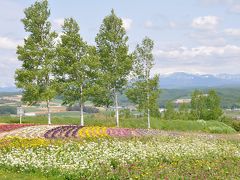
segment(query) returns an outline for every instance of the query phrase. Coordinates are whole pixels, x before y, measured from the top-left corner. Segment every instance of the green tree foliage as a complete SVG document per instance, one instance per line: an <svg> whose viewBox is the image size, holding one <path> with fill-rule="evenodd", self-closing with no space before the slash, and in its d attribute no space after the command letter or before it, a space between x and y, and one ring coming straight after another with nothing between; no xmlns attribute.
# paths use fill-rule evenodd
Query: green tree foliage
<svg viewBox="0 0 240 180"><path fill-rule="evenodd" d="M207 106L208 110L207 117L208 120L216 120L223 114L222 110L220 106L221 101L219 96L217 94L215 90L209 90L207 100Z"/></svg>
<svg viewBox="0 0 240 180"><path fill-rule="evenodd" d="M193 118L198 119L205 119L207 110L207 105L206 103L207 99L207 95L205 94L202 93L204 92L197 90L195 90L192 95L191 100L191 113L193 117Z"/></svg>
<svg viewBox="0 0 240 180"><path fill-rule="evenodd" d="M105 106L107 111L112 104L113 106L114 100L114 96L112 92L110 90L112 89L107 85L111 85L109 84L105 84L108 83L104 81L104 77L102 73L101 73L97 79L96 85L94 86L94 90L95 88L94 94L91 98L92 102L97 106Z"/></svg>
<svg viewBox="0 0 240 180"><path fill-rule="evenodd" d="M188 120L190 118L189 113L189 104L185 103L183 103L179 105L177 116L179 120Z"/></svg>
<svg viewBox="0 0 240 180"><path fill-rule="evenodd" d="M80 123L83 127L84 124L83 113L84 102L89 99L93 91L94 83L96 79L98 67L98 58L95 47L90 46L85 42L82 39L79 33L80 29L78 24L73 18L69 18L64 20L63 31L61 37L61 41L57 47L58 57L55 70L56 74L56 79L58 80L58 84L60 84L60 91L63 96L63 100L64 104L72 105L79 102L80 110Z"/></svg>
<svg viewBox="0 0 240 180"><path fill-rule="evenodd" d="M131 86L126 93L126 94L129 99L129 100L138 105L138 109L146 113L148 118L148 128L150 128L150 111L152 116L153 115L159 114L158 108L158 98L160 93L159 86L159 76L157 75L152 78L150 78L150 72L154 64L154 60L152 52L154 45L154 43L150 38L146 37L143 40L141 45L137 45L136 49L134 53L135 57L135 60L133 66L133 71L134 81Z"/></svg>
<svg viewBox="0 0 240 180"><path fill-rule="evenodd" d="M32 104L41 101L46 101L48 110L48 124L51 124L51 119L49 103L56 93L52 77L52 68L55 56L55 39L58 35L56 33L51 31L51 24L48 19L50 15L50 11L48 7L48 0L44 0L42 1L38 1L24 11L26 17L22 19L26 33L28 31L28 37L24 39L24 46L17 46L17 52L18 58L22 63L22 67L16 70L16 86L23 89L23 96L22 100L28 104Z"/></svg>
<svg viewBox="0 0 240 180"><path fill-rule="evenodd" d="M104 96L104 101L100 102L98 97L98 103L110 103L114 102L116 115L116 125L119 126L119 115L118 98L118 94L127 83L127 78L132 68L133 59L129 52L127 43L128 39L121 18L117 17L113 9L110 15L105 17L98 33L95 40L97 46L96 46L100 59L100 67L102 74L100 75L101 79L99 82L101 87L100 91L106 92Z"/></svg>
<svg viewBox="0 0 240 180"><path fill-rule="evenodd" d="M159 95L159 77L160 76L156 75L152 78L148 80L150 81L140 81L140 80L133 83L130 88L126 91L126 95L130 101L136 104L139 111L147 114L149 109L151 113L151 116L155 116L153 117L159 116L159 107L157 99L158 99ZM148 102L148 95L149 97L149 105Z"/></svg>
<svg viewBox="0 0 240 180"><path fill-rule="evenodd" d="M202 92L203 91L195 90L192 95L191 104L191 113L193 118L196 119L213 120L217 120L222 114L222 110L220 106L220 98L217 94L215 90L209 90L207 95Z"/></svg>
<svg viewBox="0 0 240 180"><path fill-rule="evenodd" d="M176 119L176 112L174 108L174 104L170 101L169 100L166 104L166 109L164 113L164 118L167 120L172 120Z"/></svg>

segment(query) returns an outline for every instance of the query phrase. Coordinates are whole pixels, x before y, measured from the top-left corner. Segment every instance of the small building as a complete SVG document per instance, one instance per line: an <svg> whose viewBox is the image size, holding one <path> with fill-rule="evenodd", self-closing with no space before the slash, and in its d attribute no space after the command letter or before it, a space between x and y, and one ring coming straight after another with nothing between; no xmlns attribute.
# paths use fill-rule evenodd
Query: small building
<svg viewBox="0 0 240 180"><path fill-rule="evenodd" d="M191 103L191 99L186 98L184 99L178 99L173 102L176 104L186 104Z"/></svg>
<svg viewBox="0 0 240 180"><path fill-rule="evenodd" d="M240 120L240 116L236 116L235 118L236 120Z"/></svg>
<svg viewBox="0 0 240 180"><path fill-rule="evenodd" d="M4 96L0 99L5 100L16 102L21 102L22 96L23 95L15 95L13 96Z"/></svg>
<svg viewBox="0 0 240 180"><path fill-rule="evenodd" d="M24 113L25 116L36 116L36 113L30 112L28 113Z"/></svg>
<svg viewBox="0 0 240 180"><path fill-rule="evenodd" d="M162 113L166 111L166 109L164 108L159 108L159 112Z"/></svg>

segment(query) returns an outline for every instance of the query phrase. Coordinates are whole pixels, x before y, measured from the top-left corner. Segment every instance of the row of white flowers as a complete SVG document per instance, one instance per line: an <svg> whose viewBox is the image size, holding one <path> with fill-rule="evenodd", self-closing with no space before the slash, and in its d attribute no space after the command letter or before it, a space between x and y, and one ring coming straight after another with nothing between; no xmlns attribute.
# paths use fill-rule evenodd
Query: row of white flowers
<svg viewBox="0 0 240 180"><path fill-rule="evenodd" d="M240 145L236 143L232 143L228 141L210 140L203 138L197 138L175 137L168 138L152 137L147 140L135 139L122 140L116 139L108 140L110 139L102 139L96 142L84 141L83 143L71 142L57 146L51 145L47 147L28 148L28 149L15 148L10 150L0 150L0 165L4 166L17 167L23 170L27 170L33 168L39 169L43 172L47 172L53 169L59 169L63 171L77 171L81 170L94 171L104 166L106 168L112 169L111 161L116 160L121 165L123 165L154 159L164 158L170 161L180 157L183 158L195 158L200 159L208 156L217 157L231 157L240 158Z"/></svg>

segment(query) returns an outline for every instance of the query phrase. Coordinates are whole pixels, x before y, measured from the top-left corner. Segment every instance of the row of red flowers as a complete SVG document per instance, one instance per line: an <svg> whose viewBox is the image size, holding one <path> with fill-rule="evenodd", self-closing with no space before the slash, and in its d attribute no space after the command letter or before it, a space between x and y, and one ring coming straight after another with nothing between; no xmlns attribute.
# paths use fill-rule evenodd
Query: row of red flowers
<svg viewBox="0 0 240 180"><path fill-rule="evenodd" d="M0 132L10 131L16 129L23 127L32 126L34 125L32 124L1 124L0 127Z"/></svg>

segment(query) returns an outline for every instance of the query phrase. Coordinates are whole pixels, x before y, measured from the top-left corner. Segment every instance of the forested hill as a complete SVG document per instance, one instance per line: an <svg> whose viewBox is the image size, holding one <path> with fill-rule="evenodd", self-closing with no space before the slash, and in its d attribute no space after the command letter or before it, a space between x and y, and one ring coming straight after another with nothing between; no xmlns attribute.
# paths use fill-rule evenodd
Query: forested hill
<svg viewBox="0 0 240 180"><path fill-rule="evenodd" d="M240 88L214 88L217 92L221 99L221 104L223 108L229 108L236 107L240 107ZM162 89L159 102L162 107L167 101L171 100L175 100L181 98L190 98L192 93L195 89L196 88L190 88L186 89ZM202 89L205 93L210 88L202 88Z"/></svg>
<svg viewBox="0 0 240 180"><path fill-rule="evenodd" d="M221 106L224 108L240 107L240 88L213 88L214 89L216 90L221 99ZM161 89L159 103L161 107L164 107L167 101L173 101L177 99L186 98L191 98L191 96L192 92L197 88L187 88L185 89ZM130 103L124 95L120 97L121 104L125 105L127 105ZM205 92L212 88L209 88L200 88Z"/></svg>

